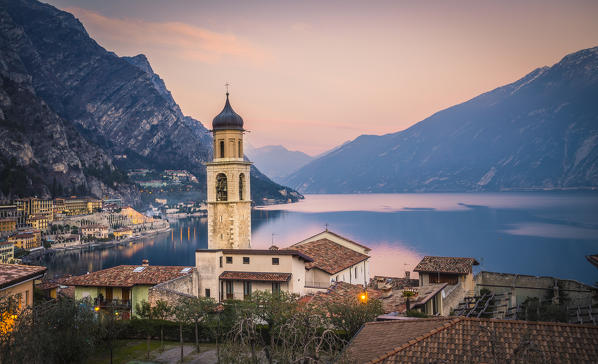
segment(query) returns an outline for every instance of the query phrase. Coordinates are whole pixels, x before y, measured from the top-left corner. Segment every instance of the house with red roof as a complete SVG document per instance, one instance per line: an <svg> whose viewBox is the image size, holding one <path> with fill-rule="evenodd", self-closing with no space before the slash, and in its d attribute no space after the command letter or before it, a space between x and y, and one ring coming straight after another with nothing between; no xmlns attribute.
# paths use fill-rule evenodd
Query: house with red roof
<svg viewBox="0 0 598 364"><path fill-rule="evenodd" d="M269 249L200 249L196 251L196 266L199 278L199 294L206 297L212 297L219 300L248 298L253 291L262 290L274 292L282 290L300 295L326 291L334 283L345 282L355 285L366 286L369 281L369 248L361 244L327 230L283 249L274 246Z"/></svg>

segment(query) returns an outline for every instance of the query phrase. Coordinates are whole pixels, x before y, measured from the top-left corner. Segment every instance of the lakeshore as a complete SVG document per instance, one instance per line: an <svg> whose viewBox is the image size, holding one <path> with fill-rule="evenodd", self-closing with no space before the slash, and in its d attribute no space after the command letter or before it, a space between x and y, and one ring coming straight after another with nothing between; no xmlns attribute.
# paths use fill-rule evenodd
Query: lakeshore
<svg viewBox="0 0 598 364"><path fill-rule="evenodd" d="M305 200L294 204L270 206L252 210L252 248L284 247L323 230L327 223L331 230L344 232L348 237L372 247L371 269L373 275L391 275L413 268L424 255L471 256L479 260L478 270L524 274L572 279L591 284L598 279L595 268L586 262L585 255L593 254L598 243L598 192L540 192L510 193L331 195L307 195ZM143 258L156 265L194 265L194 250L207 248L207 219L199 216L170 221L171 232L140 239L130 246L117 245L110 249L96 249L59 252L41 263L49 268L48 274L80 274L123 264L139 264Z"/></svg>

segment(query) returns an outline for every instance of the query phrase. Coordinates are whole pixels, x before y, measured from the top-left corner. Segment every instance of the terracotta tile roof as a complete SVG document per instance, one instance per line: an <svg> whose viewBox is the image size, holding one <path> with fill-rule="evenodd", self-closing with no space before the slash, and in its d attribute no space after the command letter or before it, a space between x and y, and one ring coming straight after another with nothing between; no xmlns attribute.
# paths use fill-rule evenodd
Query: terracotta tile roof
<svg viewBox="0 0 598 364"><path fill-rule="evenodd" d="M463 274L472 273L472 265L480 265L474 258L448 257L425 256L418 264L413 271L420 272L435 272L446 273Z"/></svg>
<svg viewBox="0 0 598 364"><path fill-rule="evenodd" d="M314 260L312 258L304 254L300 251L292 249L281 249L277 250L271 249L197 249L196 252L213 252L222 251L223 254L236 255L248 255L252 254L257 255L295 255L308 262L312 262Z"/></svg>
<svg viewBox="0 0 598 364"><path fill-rule="evenodd" d="M32 266L16 264L0 264L0 289L4 288L23 281L36 277L40 276L45 273L47 269L46 267L38 266Z"/></svg>
<svg viewBox="0 0 598 364"><path fill-rule="evenodd" d="M598 356L598 326L565 324L561 323L467 318L462 318L367 323L353 339L347 349L350 354L360 356L358 362L381 363L476 363L508 362L525 363L595 363ZM394 345L393 349L385 351L390 345Z"/></svg>
<svg viewBox="0 0 598 364"><path fill-rule="evenodd" d="M227 280L237 280L252 281L275 282L288 282L291 277L291 273L262 272L242 272L224 271L219 277L220 279Z"/></svg>
<svg viewBox="0 0 598 364"><path fill-rule="evenodd" d="M364 291L363 286L350 284L345 282L337 282L332 285L324 292L318 292L313 295L308 295L301 298L300 302L309 304L321 308L325 308L328 304L348 301L353 300L358 300L359 295ZM381 295L380 291L372 289L367 289L368 298L374 298L379 299Z"/></svg>
<svg viewBox="0 0 598 364"><path fill-rule="evenodd" d="M369 258L369 256L355 251L327 239L321 239L316 241L293 246L295 249L312 258L313 262L307 263L305 268L318 268L330 274L334 274L354 265Z"/></svg>
<svg viewBox="0 0 598 364"><path fill-rule="evenodd" d="M339 238L347 241L360 247L364 248L368 253L372 249L362 244L356 242L352 240L333 232L329 230L324 230L323 232L316 234L308 238L303 240L303 241L311 239L319 235L326 233L328 233Z"/></svg>
<svg viewBox="0 0 598 364"><path fill-rule="evenodd" d="M352 339L346 350L350 358L355 360L356 363L364 363L385 354L417 337L421 336L437 328L441 327L451 320L446 318L418 319L414 319L409 320L373 322L367 322Z"/></svg>
<svg viewBox="0 0 598 364"><path fill-rule="evenodd" d="M176 266L151 266L129 265L121 265L87 274L68 278L62 280L61 284L71 286L119 287L131 287L137 285L155 285L182 276L189 274L194 270L194 267Z"/></svg>

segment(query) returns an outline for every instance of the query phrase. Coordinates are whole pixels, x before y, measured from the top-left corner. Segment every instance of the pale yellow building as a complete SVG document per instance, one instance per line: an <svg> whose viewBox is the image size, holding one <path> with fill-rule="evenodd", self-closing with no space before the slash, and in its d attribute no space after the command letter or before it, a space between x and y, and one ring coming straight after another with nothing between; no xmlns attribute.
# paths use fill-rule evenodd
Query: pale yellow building
<svg viewBox="0 0 598 364"><path fill-rule="evenodd" d="M250 184L250 169L251 163L244 160L243 147L243 119L231 108L227 91L225 106L221 113L213 119L212 129L214 144L214 160L207 164L207 196L208 218L208 249L246 249L251 247L251 207Z"/></svg>
<svg viewBox="0 0 598 364"><path fill-rule="evenodd" d="M17 218L7 217L5 218L0 218L0 234L4 233L4 234L16 231L17 227Z"/></svg>
<svg viewBox="0 0 598 364"><path fill-rule="evenodd" d="M12 242L4 241L0 241L0 263L7 264L9 264L13 262L14 258L14 245Z"/></svg>
<svg viewBox="0 0 598 364"><path fill-rule="evenodd" d="M33 305L34 293L34 281L43 277L46 271L46 267L36 266L32 266L16 264L0 264L0 300L6 300L10 299L14 300L15 305L12 310L3 312L0 318L0 334L12 330L15 319L21 310L25 308Z"/></svg>
<svg viewBox="0 0 598 364"><path fill-rule="evenodd" d="M48 215L43 215L39 214L37 215L29 215L26 220L28 225L32 227L31 228L39 230L45 230L48 228L50 221L48 217Z"/></svg>
<svg viewBox="0 0 598 364"><path fill-rule="evenodd" d="M149 289L154 286L174 279L195 274L194 267L176 266L151 266L146 262L141 265L122 265L79 276L75 276L62 280L61 284L75 287L75 299L84 299L89 298L95 306L101 309L109 307L118 309L124 319L137 315L136 307L144 301L149 302Z"/></svg>
<svg viewBox="0 0 598 364"><path fill-rule="evenodd" d="M7 238L8 242L13 243L15 247L22 249L29 250L37 248L41 246L41 233L38 231L31 232L24 232L18 233Z"/></svg>
<svg viewBox="0 0 598 364"><path fill-rule="evenodd" d="M127 227L123 227L118 229L113 232L115 238L117 239L121 239L134 236L133 235L133 231L132 229Z"/></svg>
<svg viewBox="0 0 598 364"><path fill-rule="evenodd" d="M120 214L128 219L130 223L135 225L140 224L146 223L151 221L151 219L135 210L131 207L127 206L122 208Z"/></svg>
<svg viewBox="0 0 598 364"><path fill-rule="evenodd" d="M102 209L103 204L102 200L97 199L89 197L71 197L66 199L60 198L54 199L55 207L56 205L55 211L64 214L68 216L85 215L98 211Z"/></svg>
<svg viewBox="0 0 598 364"><path fill-rule="evenodd" d="M92 236L96 238L100 238L102 239L107 238L109 233L108 226L104 225L96 224L91 224L87 225L82 225L81 228L81 235L84 236Z"/></svg>
<svg viewBox="0 0 598 364"><path fill-rule="evenodd" d="M54 209L53 200L49 199L47 200L34 197L29 198L18 199L14 201L17 207L17 208L24 216L37 215L43 215L47 217L50 222L53 221Z"/></svg>

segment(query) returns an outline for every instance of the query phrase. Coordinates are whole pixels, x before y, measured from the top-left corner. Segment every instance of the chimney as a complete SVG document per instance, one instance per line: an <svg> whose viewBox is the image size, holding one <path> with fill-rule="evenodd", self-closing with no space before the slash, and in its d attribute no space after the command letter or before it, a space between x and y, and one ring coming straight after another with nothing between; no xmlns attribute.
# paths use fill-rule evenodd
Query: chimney
<svg viewBox="0 0 598 364"><path fill-rule="evenodd" d="M405 277L406 279L410 279L410 271L405 271Z"/></svg>
<svg viewBox="0 0 598 364"><path fill-rule="evenodd" d="M147 259L143 259L142 262L142 266L146 266L145 267L149 266L149 260Z"/></svg>

